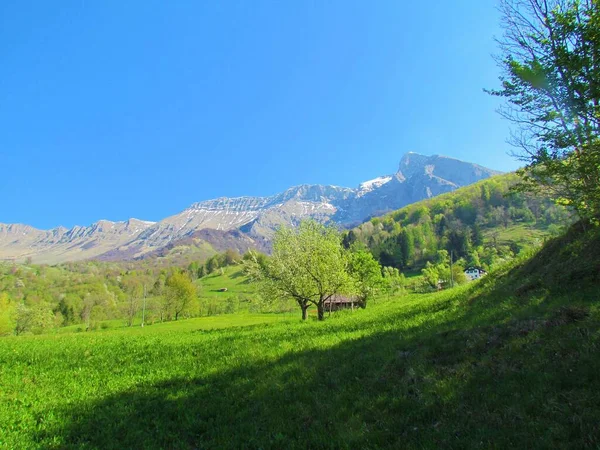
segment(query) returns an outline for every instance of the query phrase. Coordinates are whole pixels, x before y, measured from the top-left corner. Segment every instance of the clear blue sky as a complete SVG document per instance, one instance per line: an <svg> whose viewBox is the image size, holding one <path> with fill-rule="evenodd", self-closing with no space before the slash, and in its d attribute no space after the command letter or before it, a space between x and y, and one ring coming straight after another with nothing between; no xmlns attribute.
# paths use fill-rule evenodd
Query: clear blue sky
<svg viewBox="0 0 600 450"><path fill-rule="evenodd" d="M132 217L155 221L180 211L194 202L219 196L270 195L296 184L314 183L356 186L360 181L395 172L401 156L408 151L452 156L508 172L519 166L507 153L508 124L495 113L498 101L482 91L498 85L498 70L491 56L496 48L493 38L500 34L494 2L477 0L419 2L389 1L95 1L21 1L0 3L0 222L29 224L41 228L90 224L99 219L122 220Z"/></svg>

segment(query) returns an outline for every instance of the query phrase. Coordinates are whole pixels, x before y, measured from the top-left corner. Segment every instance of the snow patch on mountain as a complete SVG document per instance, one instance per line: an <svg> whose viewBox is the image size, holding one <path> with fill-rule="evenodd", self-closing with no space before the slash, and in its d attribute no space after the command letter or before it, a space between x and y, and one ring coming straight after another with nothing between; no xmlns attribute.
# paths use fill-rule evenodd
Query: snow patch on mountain
<svg viewBox="0 0 600 450"><path fill-rule="evenodd" d="M381 176L374 179L366 181L360 184L358 188L357 196L361 196L378 188L382 186L392 180L392 176Z"/></svg>

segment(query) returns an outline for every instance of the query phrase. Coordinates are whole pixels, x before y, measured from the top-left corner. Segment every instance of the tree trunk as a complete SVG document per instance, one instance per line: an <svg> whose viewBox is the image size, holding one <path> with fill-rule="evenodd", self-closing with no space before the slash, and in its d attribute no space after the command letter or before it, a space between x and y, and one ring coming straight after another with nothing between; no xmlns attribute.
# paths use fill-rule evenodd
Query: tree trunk
<svg viewBox="0 0 600 450"><path fill-rule="evenodd" d="M307 320L307 312L308 306L306 305L307 306L302 305L301 307L302 311L302 321Z"/></svg>
<svg viewBox="0 0 600 450"><path fill-rule="evenodd" d="M318 314L318 319L319 321L323 321L324 319L324 302L322 301L317 304Z"/></svg>

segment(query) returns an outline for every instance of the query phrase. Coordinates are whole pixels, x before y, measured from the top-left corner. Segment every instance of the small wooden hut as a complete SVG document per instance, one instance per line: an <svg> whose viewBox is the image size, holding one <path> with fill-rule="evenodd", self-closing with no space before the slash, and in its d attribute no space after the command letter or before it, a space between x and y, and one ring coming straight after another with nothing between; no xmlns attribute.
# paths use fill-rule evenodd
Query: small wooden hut
<svg viewBox="0 0 600 450"><path fill-rule="evenodd" d="M357 298L353 296L347 296L339 294L335 294L324 302L324 310L330 312L339 310L344 309L354 309L358 302Z"/></svg>

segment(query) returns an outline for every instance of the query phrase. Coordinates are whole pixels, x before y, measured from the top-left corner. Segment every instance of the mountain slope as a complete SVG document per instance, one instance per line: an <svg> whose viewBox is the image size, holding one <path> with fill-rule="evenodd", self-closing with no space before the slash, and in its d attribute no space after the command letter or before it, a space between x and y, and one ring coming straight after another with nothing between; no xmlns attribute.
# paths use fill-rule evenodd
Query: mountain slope
<svg viewBox="0 0 600 450"><path fill-rule="evenodd" d="M123 222L99 221L87 227L76 226L71 229L59 227L46 231L36 229L27 225L17 224L0 224L0 259L11 260L25 260L29 258L39 263L51 263L65 261L72 261L92 258L125 244L136 238L145 230L154 225L155 223L136 219L130 219Z"/></svg>
<svg viewBox="0 0 600 450"><path fill-rule="evenodd" d="M540 195L533 196L522 193L508 194L519 179L514 173L491 178L433 198L413 203L388 214L364 223L348 232L344 241L349 244L357 240L368 246L383 266L393 266L402 269L418 269L439 258L439 250L451 251L455 260L462 259L465 265L483 266L487 268L512 257L523 248L537 245L572 221L570 213L563 207L557 206L547 197Z"/></svg>
<svg viewBox="0 0 600 450"><path fill-rule="evenodd" d="M207 229L222 231L240 230L242 242L236 248L251 246L265 248L277 227L283 225L295 225L303 218L311 218L323 222L332 221L346 227L358 224L369 218L401 207L416 201L456 189L498 173L477 165L441 156L425 156L409 152L402 158L398 171L393 175L384 176L362 183L355 189L335 186L303 185L290 188L283 192L269 197L220 198L196 203L179 213L155 223L132 219L126 222L100 221L88 227L75 227L70 230L60 227L45 232L23 225L0 225L0 259L23 260L30 257L36 262L52 263L92 258L115 260L138 258L190 238L197 231Z"/></svg>
<svg viewBox="0 0 600 450"><path fill-rule="evenodd" d="M267 247L275 229L282 225L295 225L302 219L310 217L322 222L332 221L346 227L361 223L370 217L382 214L414 202L450 191L498 173L480 166L441 156L425 156L409 152L401 160L399 170L392 176L385 176L362 183L356 190L334 186L304 185L291 188L273 197L259 198L244 197L235 199L225 198L199 203L177 215L160 222L146 231L127 248L134 246L137 257L165 245L165 241L173 242L173 233L188 235L197 229L212 228L226 231L238 228L259 247Z"/></svg>

